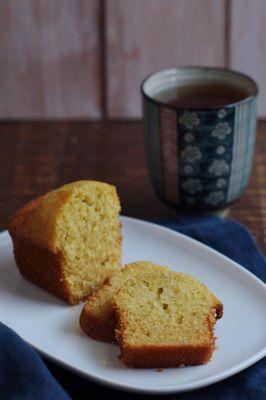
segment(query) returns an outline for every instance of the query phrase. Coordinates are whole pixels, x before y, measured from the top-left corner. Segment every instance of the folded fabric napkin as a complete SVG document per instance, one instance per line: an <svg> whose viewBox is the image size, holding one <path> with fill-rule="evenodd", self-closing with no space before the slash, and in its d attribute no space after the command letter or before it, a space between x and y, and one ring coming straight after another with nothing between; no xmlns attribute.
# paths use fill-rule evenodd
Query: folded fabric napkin
<svg viewBox="0 0 266 400"><path fill-rule="evenodd" d="M52 376L37 353L14 332L0 323L0 400L30 400L34 399L65 400L69 398ZM264 255L260 252L253 239L245 228L237 222L223 220L217 217L203 217L199 218L162 219L154 221L160 224L192 237L221 252L248 269L264 281L266 281L266 263ZM178 399L197 400L243 400L247 399L266 400L266 360L264 359L237 375L224 381L198 391L180 395ZM110 390L110 397L117 397L116 392ZM127 398L126 392L124 395L120 394L119 398ZM90 386L88 381L88 394Z"/></svg>
<svg viewBox="0 0 266 400"><path fill-rule="evenodd" d="M154 220L154 222L177 231L193 238L207 245L225 255L243 266L258 277L265 282L266 280L266 259L259 249L254 239L246 228L241 224L232 220L227 220L214 216L209 216L207 217L186 217L178 218L175 220L168 218Z"/></svg>
<svg viewBox="0 0 266 400"><path fill-rule="evenodd" d="M13 331L0 322L0 400L69 400L68 396L52 376L43 362L37 353Z"/></svg>

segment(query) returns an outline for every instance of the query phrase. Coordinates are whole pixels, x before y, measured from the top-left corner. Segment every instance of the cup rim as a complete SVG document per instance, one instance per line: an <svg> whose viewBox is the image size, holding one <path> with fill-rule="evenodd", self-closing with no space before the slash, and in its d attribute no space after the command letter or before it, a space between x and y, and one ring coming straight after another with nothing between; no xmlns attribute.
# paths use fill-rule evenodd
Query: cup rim
<svg viewBox="0 0 266 400"><path fill-rule="evenodd" d="M172 67L158 70L154 71L145 77L142 81L140 87L142 96L151 102L159 106L164 107L175 110L200 110L204 111L213 110L217 110L223 108L232 108L246 103L250 101L258 96L259 90L258 86L255 80L246 74L239 71L227 68L219 67L195 66L183 66L181 67ZM145 83L154 75L172 70L189 70L189 69L209 71L225 72L236 76L244 78L252 84L254 88L254 93L240 100L234 102L230 102L226 104L218 106L198 107L183 107L171 105L163 101L156 99L145 92L144 87Z"/></svg>

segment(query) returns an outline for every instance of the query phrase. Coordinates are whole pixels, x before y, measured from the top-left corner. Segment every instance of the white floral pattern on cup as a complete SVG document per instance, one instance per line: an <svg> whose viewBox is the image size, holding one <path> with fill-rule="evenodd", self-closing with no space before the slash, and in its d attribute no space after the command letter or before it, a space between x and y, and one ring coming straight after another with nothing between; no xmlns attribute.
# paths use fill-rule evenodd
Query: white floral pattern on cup
<svg viewBox="0 0 266 400"><path fill-rule="evenodd" d="M222 108L213 112L211 121L205 111L189 110L181 112L179 119L179 132L182 134L180 142L181 147L180 152L180 183L183 193L182 197L185 204L190 205L204 203L210 206L220 206L226 201L228 182L228 175L230 172L230 162L231 140L227 141L233 133L233 123L231 110Z"/></svg>
<svg viewBox="0 0 266 400"><path fill-rule="evenodd" d="M191 194L194 194L201 191L202 189L202 185L200 180L196 178L190 178L183 182L182 186L184 190Z"/></svg>
<svg viewBox="0 0 266 400"><path fill-rule="evenodd" d="M221 176L228 173L229 171L229 166L225 159L215 159L212 163L208 169L209 172L216 176Z"/></svg>
<svg viewBox="0 0 266 400"><path fill-rule="evenodd" d="M218 117L221 119L223 119L227 114L226 110L224 109L220 109L218 113Z"/></svg>
<svg viewBox="0 0 266 400"><path fill-rule="evenodd" d="M214 137L216 137L221 140L225 139L227 135L231 133L232 130L228 122L219 122L212 131L211 134Z"/></svg>
<svg viewBox="0 0 266 400"><path fill-rule="evenodd" d="M206 203L214 206L219 204L220 203L224 201L225 196L223 192L221 191L212 191L207 197L205 201L206 201Z"/></svg>
<svg viewBox="0 0 266 400"><path fill-rule="evenodd" d="M218 188L220 189L226 186L227 181L223 178L219 178L216 182L217 189Z"/></svg>
<svg viewBox="0 0 266 400"><path fill-rule="evenodd" d="M189 143L190 143L194 140L194 136L191 132L187 132L184 136L184 140Z"/></svg>
<svg viewBox="0 0 266 400"><path fill-rule="evenodd" d="M221 145L217 147L216 150L216 154L221 155L225 153L226 149L224 146Z"/></svg>
<svg viewBox="0 0 266 400"><path fill-rule="evenodd" d="M188 146L181 152L181 156L186 162L193 163L199 160L202 156L202 154L200 150L197 146Z"/></svg>
<svg viewBox="0 0 266 400"><path fill-rule="evenodd" d="M187 129L191 129L200 124L200 120L196 112L192 112L186 111L180 116L179 121L180 123L184 124Z"/></svg>
<svg viewBox="0 0 266 400"><path fill-rule="evenodd" d="M189 165L184 165L183 170L183 171L185 175L189 175L193 174L194 170L193 166L192 166L188 164Z"/></svg>

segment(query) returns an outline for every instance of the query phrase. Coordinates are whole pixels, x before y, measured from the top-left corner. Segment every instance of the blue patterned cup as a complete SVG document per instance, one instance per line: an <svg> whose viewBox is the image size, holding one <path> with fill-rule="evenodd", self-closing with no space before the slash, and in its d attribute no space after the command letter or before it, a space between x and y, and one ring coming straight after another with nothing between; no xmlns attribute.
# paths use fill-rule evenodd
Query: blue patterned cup
<svg viewBox="0 0 266 400"><path fill-rule="evenodd" d="M227 69L196 67L186 67L163 70L146 77L141 86L144 115L146 146L149 170L156 193L166 202L182 208L198 211L211 211L223 208L240 197L247 186L251 170L254 148L256 125L256 108L258 89L256 83L246 75ZM158 94L185 83L192 84L196 81L224 84L244 90L247 95L241 101L225 104L221 107L195 108L182 108L173 106L158 100Z"/></svg>

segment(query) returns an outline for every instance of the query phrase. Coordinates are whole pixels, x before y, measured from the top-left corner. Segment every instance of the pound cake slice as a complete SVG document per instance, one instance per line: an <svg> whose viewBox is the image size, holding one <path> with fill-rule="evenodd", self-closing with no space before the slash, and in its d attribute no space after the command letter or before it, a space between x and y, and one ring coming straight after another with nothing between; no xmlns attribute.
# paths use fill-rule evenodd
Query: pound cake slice
<svg viewBox="0 0 266 400"><path fill-rule="evenodd" d="M162 368L204 364L210 360L215 346L214 325L217 319L222 317L223 307L220 301L202 284L192 277L183 273L178 273L171 271L157 271L150 270L126 281L114 297L113 305L118 324L116 335L121 351L121 358L126 366L138 368Z"/></svg>
<svg viewBox="0 0 266 400"><path fill-rule="evenodd" d="M111 342L115 342L115 318L112 306L112 303L114 296L126 280L151 268L154 270L160 270L169 269L166 267L158 266L150 262L143 261L127 264L122 270L115 273L106 279L102 286L95 290L89 297L82 310L80 317L80 326L85 333L92 338L102 341Z"/></svg>
<svg viewBox="0 0 266 400"><path fill-rule="evenodd" d="M16 212L11 220L9 229L13 242L15 259L20 272L24 277L71 304L76 304L90 293L94 287L101 284L105 278L121 267L121 231L119 219L120 205L115 187L105 183L93 181L78 181L63 186L32 201Z"/></svg>

